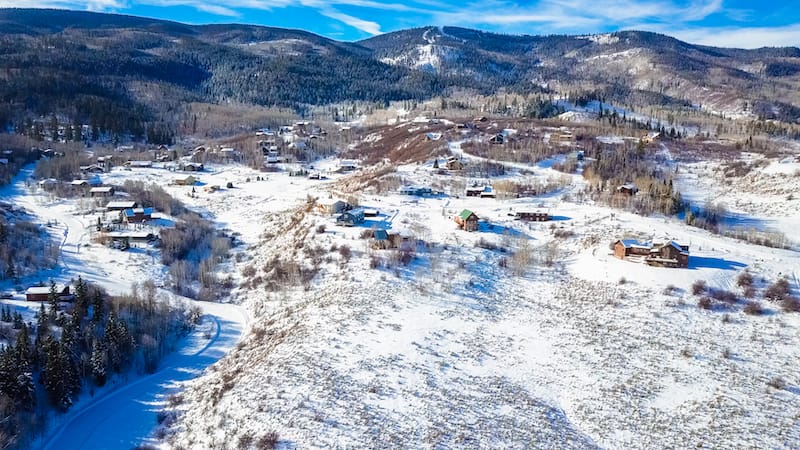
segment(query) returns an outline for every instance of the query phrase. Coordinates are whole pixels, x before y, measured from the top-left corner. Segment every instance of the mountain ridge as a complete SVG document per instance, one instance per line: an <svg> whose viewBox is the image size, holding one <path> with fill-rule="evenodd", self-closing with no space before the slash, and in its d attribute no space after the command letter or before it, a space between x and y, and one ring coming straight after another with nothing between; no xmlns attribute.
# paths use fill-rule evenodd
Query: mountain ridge
<svg viewBox="0 0 800 450"><path fill-rule="evenodd" d="M391 32L357 42L341 42L301 30L237 24L192 25L142 17L68 10L0 8L0 126L18 128L26 119L54 115L76 123L88 123L109 134L129 133L135 138L145 137L153 127L174 128L182 106L188 102L235 103L299 108L356 101L384 103L399 100L422 100L446 95L456 89L491 95L501 91L561 97L599 99L638 107L695 108L725 115L800 123L800 48L730 49L695 45L661 34L639 31L623 31L593 35L508 35L457 27L423 27ZM159 94L149 98L141 93L154 88Z"/></svg>

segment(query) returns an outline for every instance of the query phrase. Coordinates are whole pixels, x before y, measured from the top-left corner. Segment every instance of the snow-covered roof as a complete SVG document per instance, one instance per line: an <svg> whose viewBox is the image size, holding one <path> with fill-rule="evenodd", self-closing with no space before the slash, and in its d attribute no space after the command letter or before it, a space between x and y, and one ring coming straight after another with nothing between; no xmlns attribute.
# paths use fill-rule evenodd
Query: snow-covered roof
<svg viewBox="0 0 800 450"><path fill-rule="evenodd" d="M134 201L113 201L111 202L110 202L106 205L107 209L128 209L135 208L136 206L136 202Z"/></svg>
<svg viewBox="0 0 800 450"><path fill-rule="evenodd" d="M112 192L114 188L110 186L104 186L102 187L95 187L91 188L90 192L93 193L107 193Z"/></svg>

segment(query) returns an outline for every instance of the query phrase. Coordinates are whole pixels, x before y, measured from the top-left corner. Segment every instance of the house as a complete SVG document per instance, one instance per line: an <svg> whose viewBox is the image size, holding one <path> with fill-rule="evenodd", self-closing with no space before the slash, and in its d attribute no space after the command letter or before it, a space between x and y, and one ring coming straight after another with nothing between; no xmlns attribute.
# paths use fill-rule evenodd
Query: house
<svg viewBox="0 0 800 450"><path fill-rule="evenodd" d="M39 181L38 183L39 187L46 190L50 190L54 188L59 184L58 180L51 178L47 178L49 179L44 179Z"/></svg>
<svg viewBox="0 0 800 450"><path fill-rule="evenodd" d="M192 186L197 182L197 178L193 176L190 175L183 178L179 178L174 180L173 182L175 185L184 186Z"/></svg>
<svg viewBox="0 0 800 450"><path fill-rule="evenodd" d="M80 166L80 171L83 173L101 173L105 172L105 170L102 165L98 164L93 164L85 166Z"/></svg>
<svg viewBox="0 0 800 450"><path fill-rule="evenodd" d="M213 193L221 189L219 185L208 185L204 187L203 190L208 193Z"/></svg>
<svg viewBox="0 0 800 450"><path fill-rule="evenodd" d="M134 209L139 205L134 201L110 201L106 206L106 211L123 211L127 209Z"/></svg>
<svg viewBox="0 0 800 450"><path fill-rule="evenodd" d="M655 142L661 138L661 133L659 132L653 132L651 131L641 137L641 141L646 144L652 143Z"/></svg>
<svg viewBox="0 0 800 450"><path fill-rule="evenodd" d="M558 132L550 134L550 141L556 143L567 143L576 141L576 137L572 132L568 130L563 129Z"/></svg>
<svg viewBox="0 0 800 450"><path fill-rule="evenodd" d="M343 212L336 220L336 225L349 226L353 226L359 224L363 222L365 217L365 213L364 209L360 208L355 208L348 211Z"/></svg>
<svg viewBox="0 0 800 450"><path fill-rule="evenodd" d="M467 187L464 194L468 197L495 198L495 193L491 186L485 185L487 186L477 186Z"/></svg>
<svg viewBox="0 0 800 450"><path fill-rule="evenodd" d="M326 199L322 200L317 200L317 207L322 214L331 215L340 213L350 209L350 205L346 202L342 200L336 199Z"/></svg>
<svg viewBox="0 0 800 450"><path fill-rule="evenodd" d="M489 139L489 143L492 144L504 144L506 136L502 133L499 133Z"/></svg>
<svg viewBox="0 0 800 450"><path fill-rule="evenodd" d="M276 151L268 151L266 157L266 162L269 164L275 164L280 162L280 157L278 152Z"/></svg>
<svg viewBox="0 0 800 450"><path fill-rule="evenodd" d="M638 191L639 189L632 183L626 183L622 185L617 187L616 189L618 193L627 195L631 196L635 195Z"/></svg>
<svg viewBox="0 0 800 450"><path fill-rule="evenodd" d="M189 163L183 163L179 165L179 170L186 171L196 172L203 171L205 166L201 163L191 162L187 162Z"/></svg>
<svg viewBox="0 0 800 450"><path fill-rule="evenodd" d="M121 243L123 242L130 243L134 242L145 243L151 242L157 239L157 236L153 233L145 231L114 231L106 234L112 241Z"/></svg>
<svg viewBox="0 0 800 450"><path fill-rule="evenodd" d="M392 241L390 240L388 232L385 230L373 230L371 242L370 243L372 248L377 249L387 249L392 248Z"/></svg>
<svg viewBox="0 0 800 450"><path fill-rule="evenodd" d="M94 197L98 197L113 196L115 192L114 187L110 186L106 186L102 187L94 187L90 189L90 196Z"/></svg>
<svg viewBox="0 0 800 450"><path fill-rule="evenodd" d="M454 156L449 156L446 161L445 166L448 170L463 170L465 166L465 164L459 159Z"/></svg>
<svg viewBox="0 0 800 450"><path fill-rule="evenodd" d="M48 301L51 288L50 286L32 286L27 289L25 293L27 301L36 301L41 302ZM69 285L63 286L59 286L57 285L55 289L57 297L59 301L67 301L72 299Z"/></svg>
<svg viewBox="0 0 800 450"><path fill-rule="evenodd" d="M354 160L342 159L344 160L340 160L339 164L339 168L338 170L342 172L348 171L352 171L358 169L358 162Z"/></svg>
<svg viewBox="0 0 800 450"><path fill-rule="evenodd" d="M515 215L515 219L526 221L534 221L539 222L552 220L552 217L547 212L541 211L517 211Z"/></svg>
<svg viewBox="0 0 800 450"><path fill-rule="evenodd" d="M437 141L441 139L442 137L442 133L430 132L426 134L426 140L433 141Z"/></svg>
<svg viewBox="0 0 800 450"><path fill-rule="evenodd" d="M73 180L70 184L71 186L76 187L88 187L89 184L87 180Z"/></svg>
<svg viewBox="0 0 800 450"><path fill-rule="evenodd" d="M126 209L122 211L121 215L124 223L142 223L148 220L152 220L152 213L154 212L154 208L133 208L131 209Z"/></svg>
<svg viewBox="0 0 800 450"><path fill-rule="evenodd" d="M148 168L152 167L152 161L146 160L130 160L125 163L124 162L124 166L131 168Z"/></svg>
<svg viewBox="0 0 800 450"><path fill-rule="evenodd" d="M648 256L644 259L648 265L664 267L683 268L687 268L689 259L689 246L679 244L674 241L670 241L662 244L654 245L650 250Z"/></svg>
<svg viewBox="0 0 800 450"><path fill-rule="evenodd" d="M416 186L404 186L400 188L399 193L405 195L417 196L421 196L432 195L432 189L428 187Z"/></svg>
<svg viewBox="0 0 800 450"><path fill-rule="evenodd" d="M629 256L649 256L652 245L648 243L642 243L633 239L622 239L617 241L613 244L614 256L620 259L623 259Z"/></svg>
<svg viewBox="0 0 800 450"><path fill-rule="evenodd" d="M458 224L460 228L466 231L477 231L479 218L471 210L465 209L453 219Z"/></svg>
<svg viewBox="0 0 800 450"><path fill-rule="evenodd" d="M415 246L415 241L413 233L407 230L401 230L399 231L391 231L387 232L390 243L390 248L397 248L402 250L409 251L413 250Z"/></svg>

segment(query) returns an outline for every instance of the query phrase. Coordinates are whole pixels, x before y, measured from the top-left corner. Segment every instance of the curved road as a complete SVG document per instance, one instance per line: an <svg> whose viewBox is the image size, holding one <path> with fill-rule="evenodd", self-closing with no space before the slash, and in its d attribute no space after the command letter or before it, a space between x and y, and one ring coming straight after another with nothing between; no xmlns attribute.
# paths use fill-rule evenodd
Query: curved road
<svg viewBox="0 0 800 450"><path fill-rule="evenodd" d="M224 356L239 340L246 322L245 313L233 305L215 304L205 304L207 314L204 318L204 325L213 327L211 340L204 337L210 330L199 329L187 338L186 346L165 359L156 373L117 387L110 387L108 391L91 399L89 403L68 412L58 426L54 428L41 447L54 450L103 449L129 449L146 442L147 437L157 425L157 412L166 401L169 394L182 388L186 382L200 375L204 369Z"/></svg>

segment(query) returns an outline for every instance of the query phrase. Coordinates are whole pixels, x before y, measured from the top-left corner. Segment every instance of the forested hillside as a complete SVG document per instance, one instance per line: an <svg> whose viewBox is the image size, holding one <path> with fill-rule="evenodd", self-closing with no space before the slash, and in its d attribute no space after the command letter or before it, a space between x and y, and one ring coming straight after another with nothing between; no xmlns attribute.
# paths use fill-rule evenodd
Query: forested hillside
<svg viewBox="0 0 800 450"><path fill-rule="evenodd" d="M291 107L301 112L306 106L363 100L383 105L394 100L421 100L462 91L488 95L506 92L564 98L575 101L602 100L633 108L656 107L792 123L800 121L800 49L774 48L753 50L725 49L693 45L660 34L632 31L590 36L511 36L453 27L408 29L354 43L337 42L308 32L246 25L187 25L166 21L88 12L2 8L0 12L0 126L37 138L47 134L68 141L129 138L157 143L171 143L187 120L189 103L232 104Z"/></svg>

